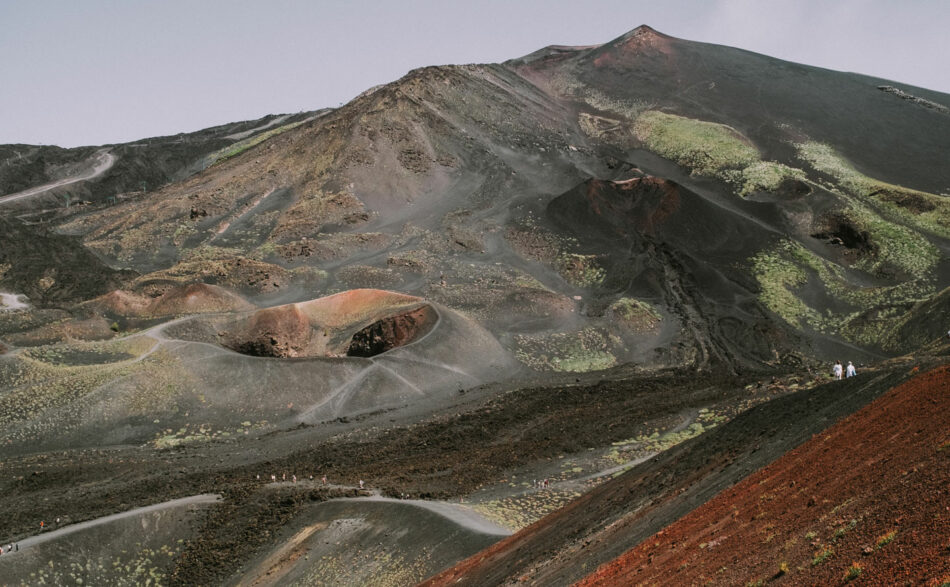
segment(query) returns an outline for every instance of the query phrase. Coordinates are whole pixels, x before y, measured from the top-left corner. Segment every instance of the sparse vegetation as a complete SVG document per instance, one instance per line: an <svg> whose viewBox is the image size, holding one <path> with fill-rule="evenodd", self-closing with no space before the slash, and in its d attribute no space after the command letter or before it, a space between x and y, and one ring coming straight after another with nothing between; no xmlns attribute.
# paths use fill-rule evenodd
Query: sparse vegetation
<svg viewBox="0 0 950 587"><path fill-rule="evenodd" d="M633 298L626 297L622 297L615 302L609 307L609 311L625 323L637 330L651 330L656 328L662 319L662 317L655 307L644 301Z"/></svg>
<svg viewBox="0 0 950 587"><path fill-rule="evenodd" d="M876 547L879 549L893 541L896 536L897 532L896 530L892 530L878 537L876 541Z"/></svg>
<svg viewBox="0 0 950 587"><path fill-rule="evenodd" d="M636 120L634 128L637 137L647 145L651 150L688 168L694 173L704 175L715 175L726 169L740 169L759 161L759 154L756 148L736 130L726 125L692 119L652 110L643 113Z"/></svg>
<svg viewBox="0 0 950 587"><path fill-rule="evenodd" d="M518 335L514 337L516 358L533 369L571 372L581 372L601 370L614 366L618 360L609 350L609 339L600 331L591 328L575 333L556 333L549 335Z"/></svg>
<svg viewBox="0 0 950 587"><path fill-rule="evenodd" d="M736 179L741 182L740 195L746 196L756 191L765 191L770 192L778 190L783 182L790 179L795 180L803 180L807 178L805 172L797 168L793 168L783 164L771 161L758 161L744 168Z"/></svg>
<svg viewBox="0 0 950 587"><path fill-rule="evenodd" d="M797 146L799 156L818 170L834 177L847 192L862 199L882 212L892 217L909 223L918 228L950 239L950 200L936 195L886 183L866 176L859 172L829 145L817 142L807 142Z"/></svg>
<svg viewBox="0 0 950 587"><path fill-rule="evenodd" d="M824 546L819 549L815 554L811 562L811 566L817 566L821 564L834 554L834 549L829 546Z"/></svg>
<svg viewBox="0 0 950 587"><path fill-rule="evenodd" d="M850 566L846 571L844 577L846 581L850 581L856 579L862 574L863 568L861 564L857 562L853 562Z"/></svg>
<svg viewBox="0 0 950 587"><path fill-rule="evenodd" d="M601 284L606 276L606 271L599 265L598 255L589 255L569 253L562 253L556 261L556 267L560 274L571 284L577 287L593 287Z"/></svg>
<svg viewBox="0 0 950 587"><path fill-rule="evenodd" d="M303 123L301 121L280 126L260 133L239 141L212 154L207 158L211 161L210 165L214 165L236 156L272 137L283 133L299 126Z"/></svg>

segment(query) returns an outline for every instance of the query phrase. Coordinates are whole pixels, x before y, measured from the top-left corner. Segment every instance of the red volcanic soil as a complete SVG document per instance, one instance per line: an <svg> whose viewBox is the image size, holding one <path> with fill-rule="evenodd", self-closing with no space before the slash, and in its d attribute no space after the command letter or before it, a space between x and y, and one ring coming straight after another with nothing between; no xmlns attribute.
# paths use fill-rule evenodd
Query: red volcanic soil
<svg viewBox="0 0 950 587"><path fill-rule="evenodd" d="M842 584L856 578L855 583L945 585L950 579L950 366L942 366L908 381L680 519L582 581L580 585L689 584L755 584L759 582L816 585Z"/></svg>
<svg viewBox="0 0 950 587"><path fill-rule="evenodd" d="M309 319L295 303L272 308L264 309L254 313L244 326L237 331L226 335L223 341L224 345L238 352L254 356L269 357L297 357L306 355L313 333Z"/></svg>
<svg viewBox="0 0 950 587"><path fill-rule="evenodd" d="M220 335L222 345L241 353L265 357L294 357L335 356L341 353L351 356L370 357L409 343L428 333L438 320L437 312L430 305L423 305L420 298L382 290L360 289L348 291L318 299L260 310L241 320Z"/></svg>
<svg viewBox="0 0 950 587"><path fill-rule="evenodd" d="M391 291L372 289L355 289L297 304L306 315L314 322L330 328L342 328L367 319L382 312L387 312L394 308L422 302L421 298Z"/></svg>

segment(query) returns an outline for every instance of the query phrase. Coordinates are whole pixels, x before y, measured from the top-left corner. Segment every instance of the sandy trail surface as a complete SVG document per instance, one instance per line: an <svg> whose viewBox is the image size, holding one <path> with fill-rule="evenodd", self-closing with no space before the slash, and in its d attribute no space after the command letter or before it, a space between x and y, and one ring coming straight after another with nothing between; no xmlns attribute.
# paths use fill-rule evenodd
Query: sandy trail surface
<svg viewBox="0 0 950 587"><path fill-rule="evenodd" d="M36 545L76 532L129 517L182 506L214 503L221 499L219 494L199 494L138 508L134 508L126 511L70 525L38 535L22 539L18 542L19 550L9 554L16 554Z"/></svg>
<svg viewBox="0 0 950 587"><path fill-rule="evenodd" d="M393 503L418 507L433 512L466 529L490 535L511 535L512 531L494 523L470 508L463 505L459 505L446 502L408 499L404 500L375 495L370 497L340 498L341 501L364 501Z"/></svg>

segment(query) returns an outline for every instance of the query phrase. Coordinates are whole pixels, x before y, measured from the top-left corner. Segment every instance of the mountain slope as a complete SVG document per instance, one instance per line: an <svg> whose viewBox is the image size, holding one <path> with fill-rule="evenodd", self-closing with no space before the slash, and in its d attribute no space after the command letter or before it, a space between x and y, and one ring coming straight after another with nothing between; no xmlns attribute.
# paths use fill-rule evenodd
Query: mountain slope
<svg viewBox="0 0 950 587"><path fill-rule="evenodd" d="M0 526L12 538L37 532L36 520L97 518L130 507L212 492L224 498L194 525L181 519L156 538L175 561L155 570L163 579L260 577L274 562L297 578L339 569L341 583L396 576L421 578L497 538L483 537L408 567L374 567L381 560L411 560L453 532L419 538L405 523L406 504L388 504L372 524L358 527L341 518L365 507L328 507L326 520L309 503L362 492L467 502L451 507L521 532L445 575L482 584L507 581L570 582L588 574L910 376L908 362L946 363L944 316L950 290L950 178L940 159L950 148L949 96L864 77L797 65L733 49L679 40L642 27L601 46L547 48L507 63L423 68L364 93L340 109L216 128L204 135L66 152L36 151L30 170L1 176L18 198L0 204L0 291L6 301L30 292L32 307L0 312L0 452L4 458L0 489L11 513ZM826 366L836 357L857 362L861 376L827 385ZM22 571L72 563L86 556L66 547ZM90 545L101 561L128 561L112 542ZM66 206L61 191L84 197L93 203ZM306 558L304 543L319 548L320 558ZM144 191L135 183L161 177Z"/></svg>
<svg viewBox="0 0 950 587"><path fill-rule="evenodd" d="M597 48L552 48L503 65L426 67L154 194L69 220L59 229L83 236L85 244L111 263L154 275L149 283L201 281L210 273L231 272L236 260L281 278L265 288L239 276L224 283L266 300L300 300L303 288L333 292L352 287L385 287L427 297L476 315L518 355L543 350L556 359L532 368L560 370L566 365L606 366L632 360L649 364L754 365L858 347L873 352L893 352L892 319L949 285L950 202L938 192L950 189L950 173L939 162L946 149L950 117L876 88L880 80L792 64L730 48L683 41L643 27ZM629 206L631 227L620 241L596 236L611 228L588 220L582 229L561 202L590 182L624 182L646 177L686 196L675 224L658 232L637 223L645 195L636 190L615 189L616 206ZM633 304L659 319L645 332L608 318ZM724 348L724 339L744 340L744 348ZM521 312L530 307L526 320L496 319ZM655 286L675 274L679 285ZM938 102L950 97L918 92ZM585 342L565 346L564 336Z"/></svg>
<svg viewBox="0 0 950 587"><path fill-rule="evenodd" d="M943 453L950 445L947 405L950 400L950 370L945 366L913 378L722 494L583 580L580 585L610 585L657 581L693 584L712 577L729 584L783 577L793 584L830 584L845 577L878 583L944 584L950 577L947 555L946 480L950 474L950 460Z"/></svg>

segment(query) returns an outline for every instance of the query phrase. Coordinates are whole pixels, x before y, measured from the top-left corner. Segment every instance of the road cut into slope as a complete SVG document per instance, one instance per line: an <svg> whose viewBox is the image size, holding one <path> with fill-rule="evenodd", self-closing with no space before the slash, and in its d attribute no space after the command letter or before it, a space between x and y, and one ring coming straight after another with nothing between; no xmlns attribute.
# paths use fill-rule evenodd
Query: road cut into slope
<svg viewBox="0 0 950 587"><path fill-rule="evenodd" d="M84 172L22 191L0 197L0 205L10 202L20 200L38 195L60 187L87 180L100 176L112 167L116 160L116 156L109 152L104 150L97 153L92 161L90 159L91 168Z"/></svg>

